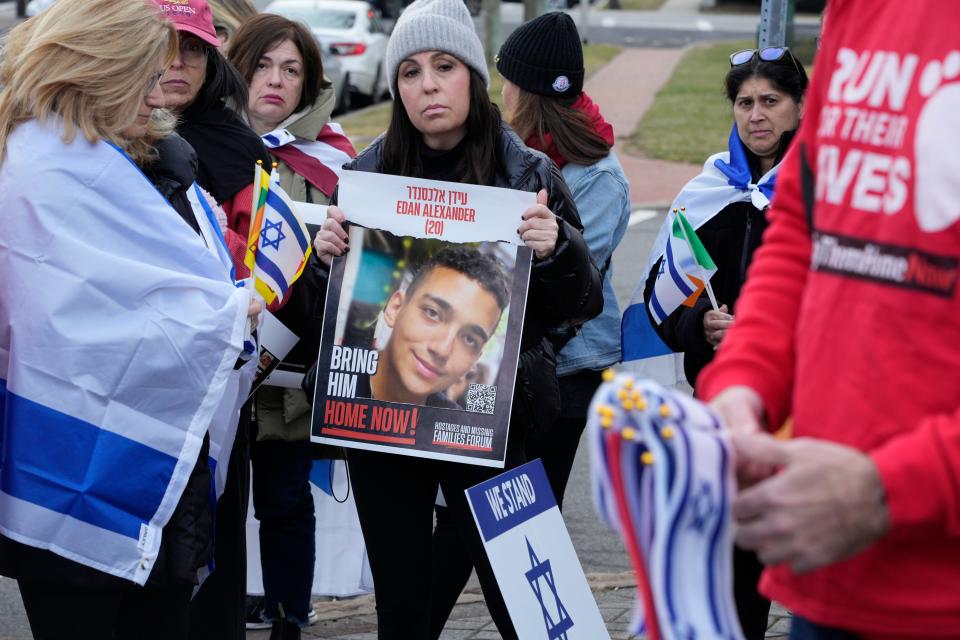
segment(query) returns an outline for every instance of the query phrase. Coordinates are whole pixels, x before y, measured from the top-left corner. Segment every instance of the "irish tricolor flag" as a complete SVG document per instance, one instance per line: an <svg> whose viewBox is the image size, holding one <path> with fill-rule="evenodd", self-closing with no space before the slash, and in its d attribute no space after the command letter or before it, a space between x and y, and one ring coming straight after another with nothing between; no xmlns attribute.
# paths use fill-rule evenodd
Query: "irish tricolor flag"
<svg viewBox="0 0 960 640"><path fill-rule="evenodd" d="M671 230L649 305L651 313L657 324L662 323L671 313L681 305L692 307L705 287L716 309L709 281L717 267L697 236L695 231L686 219L682 210L673 209L674 217Z"/></svg>

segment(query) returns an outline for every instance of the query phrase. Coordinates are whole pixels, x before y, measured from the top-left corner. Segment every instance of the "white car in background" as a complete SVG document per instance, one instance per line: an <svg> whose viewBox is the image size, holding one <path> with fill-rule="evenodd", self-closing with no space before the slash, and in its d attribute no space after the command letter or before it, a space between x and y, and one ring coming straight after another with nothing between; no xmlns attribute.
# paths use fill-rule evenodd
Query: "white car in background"
<svg viewBox="0 0 960 640"><path fill-rule="evenodd" d="M344 83L350 90L350 98L356 103L367 104L378 101L389 89L385 75L385 52L388 38L381 23L379 13L365 1L357 0L274 0L263 11L281 15L290 19L303 22L311 29L325 51L333 52L340 62L345 79Z"/></svg>
<svg viewBox="0 0 960 640"><path fill-rule="evenodd" d="M346 79L342 65L337 56L323 48L321 55L323 70L325 78L331 82L335 91L336 99L336 104L333 113L338 115L350 109L350 92L346 84Z"/></svg>
<svg viewBox="0 0 960 640"><path fill-rule="evenodd" d="M34 17L54 4L55 0L31 0L26 7L26 17Z"/></svg>

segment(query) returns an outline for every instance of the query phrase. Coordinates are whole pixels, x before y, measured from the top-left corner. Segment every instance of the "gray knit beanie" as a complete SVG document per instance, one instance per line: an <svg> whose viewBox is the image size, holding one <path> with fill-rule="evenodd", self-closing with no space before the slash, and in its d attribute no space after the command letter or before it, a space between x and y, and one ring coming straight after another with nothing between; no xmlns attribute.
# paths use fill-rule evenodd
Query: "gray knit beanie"
<svg viewBox="0 0 960 640"><path fill-rule="evenodd" d="M398 19L392 32L387 46L386 63L391 95L396 95L398 69L401 62L410 55L424 51L443 51L451 54L479 73L489 86L489 75L481 42L475 30L473 22L463 0L416 0L407 7Z"/></svg>

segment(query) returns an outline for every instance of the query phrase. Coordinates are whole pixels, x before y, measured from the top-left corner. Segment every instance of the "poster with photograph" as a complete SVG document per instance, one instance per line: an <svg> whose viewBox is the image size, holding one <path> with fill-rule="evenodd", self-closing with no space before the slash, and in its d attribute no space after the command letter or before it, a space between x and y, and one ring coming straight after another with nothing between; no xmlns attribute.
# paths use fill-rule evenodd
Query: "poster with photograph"
<svg viewBox="0 0 960 640"><path fill-rule="evenodd" d="M497 467L503 467L532 255L516 234L523 211L535 202L535 194L496 188L345 171L339 185L339 202L349 222L349 253L332 261L324 315L313 410L313 440L320 443Z"/></svg>

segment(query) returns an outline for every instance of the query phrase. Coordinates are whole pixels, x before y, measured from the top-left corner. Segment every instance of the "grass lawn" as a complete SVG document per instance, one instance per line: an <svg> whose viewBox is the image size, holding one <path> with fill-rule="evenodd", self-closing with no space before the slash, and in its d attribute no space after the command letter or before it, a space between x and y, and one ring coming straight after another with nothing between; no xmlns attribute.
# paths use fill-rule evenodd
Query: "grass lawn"
<svg viewBox="0 0 960 640"><path fill-rule="evenodd" d="M385 130L389 122L392 101L386 101L375 106L342 116L336 119L343 127L345 132L357 148L358 152L370 144L375 137ZM614 45L597 44L584 46L585 69L588 76L594 71L604 65L619 53L622 48ZM502 107L501 97L502 81L495 69L491 68L490 72L491 82L489 89L491 100Z"/></svg>
<svg viewBox="0 0 960 640"><path fill-rule="evenodd" d="M641 154L655 159L702 164L707 157L726 148L732 121L731 107L724 93L723 80L730 67L729 54L734 51L755 47L753 40L723 42L691 49L677 67L671 79L657 95L654 103L626 145L628 153ZM794 50L799 59L806 65L809 73L816 44L811 41L798 43Z"/></svg>
<svg viewBox="0 0 960 640"><path fill-rule="evenodd" d="M666 0L621 0L621 8L624 10L633 10L637 11L652 10L659 10Z"/></svg>

